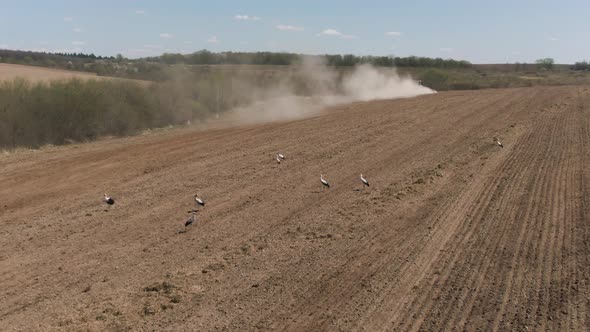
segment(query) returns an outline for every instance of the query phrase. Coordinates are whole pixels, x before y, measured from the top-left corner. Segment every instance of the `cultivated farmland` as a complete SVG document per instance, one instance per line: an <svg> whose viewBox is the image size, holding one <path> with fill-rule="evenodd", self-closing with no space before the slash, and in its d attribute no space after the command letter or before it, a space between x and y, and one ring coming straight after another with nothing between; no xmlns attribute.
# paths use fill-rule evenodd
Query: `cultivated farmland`
<svg viewBox="0 0 590 332"><path fill-rule="evenodd" d="M225 330L526 330L587 330L590 325L589 289L590 267L590 87L576 86L445 92L406 99L361 102L333 107L313 116L295 121L214 129L178 129L127 138L101 140L91 143L9 153L0 156L0 299L0 326L7 330ZM201 193L207 203L192 226L183 226L195 192ZM118 202L110 208L101 202L103 192L111 194ZM363 189L358 174L365 174L372 186ZM322 173L332 186L323 191L319 178ZM288 158L280 164L273 159L278 151ZM494 136L503 142L504 149L493 143Z"/></svg>

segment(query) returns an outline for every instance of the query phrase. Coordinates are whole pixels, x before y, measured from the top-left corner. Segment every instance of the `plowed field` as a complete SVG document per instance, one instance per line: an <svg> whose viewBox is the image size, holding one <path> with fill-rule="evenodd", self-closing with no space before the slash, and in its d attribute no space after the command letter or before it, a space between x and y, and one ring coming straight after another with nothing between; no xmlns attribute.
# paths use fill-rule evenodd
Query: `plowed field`
<svg viewBox="0 0 590 332"><path fill-rule="evenodd" d="M540 87L533 88L442 93L407 99L358 103L327 109L317 116L290 122L205 130L186 129L0 156L0 330L42 330L287 330L298 331L345 330L589 330L590 320L590 87ZM196 191L207 201L194 225L183 227ZM115 197L116 205L109 207L101 201L104 191ZM329 189L321 188L320 173L332 184ZM367 176L371 186L363 189L359 174ZM280 165L274 161L277 151L287 156ZM501 139L504 149L494 144L493 137Z"/></svg>

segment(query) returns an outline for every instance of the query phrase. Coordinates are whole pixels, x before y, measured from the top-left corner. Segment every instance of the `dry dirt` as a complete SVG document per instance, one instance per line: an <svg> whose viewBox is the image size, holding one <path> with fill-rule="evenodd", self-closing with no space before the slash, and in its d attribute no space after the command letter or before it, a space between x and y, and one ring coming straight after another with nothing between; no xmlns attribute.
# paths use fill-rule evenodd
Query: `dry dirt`
<svg viewBox="0 0 590 332"><path fill-rule="evenodd" d="M589 330L590 318L590 87L542 87L538 88L441 93L409 99L360 103L332 108L315 117L291 122L208 130L174 130L137 137L0 155L0 330L114 330L166 330L170 331L269 330L315 331L326 330L556 330ZM193 193L200 192L207 202L196 223L181 233ZM105 190L118 201L111 209L100 201ZM358 177L362 171L372 185L363 191ZM321 172L333 186L323 192L319 179ZM279 150L288 158L280 165L273 160ZM506 147L495 146L491 138L499 137Z"/></svg>
<svg viewBox="0 0 590 332"><path fill-rule="evenodd" d="M32 81L45 81L75 78L95 79L99 78L96 74L54 69L32 66L21 65L0 63L0 81L7 80L11 80L17 78L17 77L26 79Z"/></svg>
<svg viewBox="0 0 590 332"><path fill-rule="evenodd" d="M98 76L94 73L63 70L59 69L55 69L33 66L0 63L0 82L14 79L21 78L34 82L46 82L58 80L64 80L76 78L79 79L89 79L100 80L104 79L115 80L128 80L126 79L103 76ZM138 82L142 84L148 84L151 82L140 80L129 80L131 81Z"/></svg>

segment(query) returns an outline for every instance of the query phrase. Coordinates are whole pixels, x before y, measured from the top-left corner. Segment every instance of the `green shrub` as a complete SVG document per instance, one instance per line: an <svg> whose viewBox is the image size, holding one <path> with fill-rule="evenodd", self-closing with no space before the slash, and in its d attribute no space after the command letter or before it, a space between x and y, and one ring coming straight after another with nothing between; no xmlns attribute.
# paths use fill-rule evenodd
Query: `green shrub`
<svg viewBox="0 0 590 332"><path fill-rule="evenodd" d="M456 83L449 84L449 89L452 90L477 90L482 88L477 84L472 82L454 82Z"/></svg>
<svg viewBox="0 0 590 332"><path fill-rule="evenodd" d="M195 117L201 117L207 109L191 106L193 102L180 92L167 85L159 84L146 85L124 80L82 80L76 79L46 83L33 83L20 79L0 83L0 147L13 148L21 146L34 148L46 144L60 145L73 141L89 141L101 136L112 135L118 136L131 135L145 129L185 123Z"/></svg>
<svg viewBox="0 0 590 332"><path fill-rule="evenodd" d="M435 90L441 91L442 90L448 90L448 86L447 82L448 80L448 74L440 70L436 69L430 69L422 74L421 79L423 85Z"/></svg>

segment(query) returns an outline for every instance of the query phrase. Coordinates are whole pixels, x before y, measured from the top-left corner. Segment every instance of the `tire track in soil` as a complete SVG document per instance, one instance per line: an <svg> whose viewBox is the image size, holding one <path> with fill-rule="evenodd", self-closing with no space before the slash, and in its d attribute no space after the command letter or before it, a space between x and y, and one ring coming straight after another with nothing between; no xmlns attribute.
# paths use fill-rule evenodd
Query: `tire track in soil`
<svg viewBox="0 0 590 332"><path fill-rule="evenodd" d="M432 241L435 242L437 241ZM444 209L443 208L443 210L444 210ZM412 275L413 275L413 274L412 273Z"/></svg>
<svg viewBox="0 0 590 332"><path fill-rule="evenodd" d="M588 283L590 279L590 238L589 225L590 193L589 189L590 177L590 173L587 166L578 170L575 179L579 187L579 194L574 202L576 214L575 218L572 223L572 228L570 234L572 239L573 245L568 253L567 257L573 272L573 277L568 278L567 283L569 294L569 306L575 312L568 315L569 319L567 328L571 330L582 330L587 327L590 320L590 304L587 299L589 294ZM579 141L581 142L576 153L581 157L582 165L588 165L590 162L590 124L588 120L588 112L590 104L590 90L580 88L578 92L577 105L577 112L582 120L580 124Z"/></svg>
<svg viewBox="0 0 590 332"><path fill-rule="evenodd" d="M516 303L521 303L521 310L512 313L512 319L508 320L516 323L521 327L530 326L533 322L531 321L533 316L538 316L537 310L538 306L538 302L527 304L532 301L531 296L534 296L540 292L540 284L543 277L543 268L539 269L538 265L543 263L543 251L539 251L547 232L544 229L547 223L541 214L543 212L542 207L547 204L538 204L533 206L535 214L531 218L532 221L541 221L542 225L534 225L533 230L527 232L524 242L523 253L519 256L520 260L514 265L522 267L514 283L514 294L510 297L518 299ZM552 132L550 137L557 137L556 132ZM531 199L536 199L533 194ZM544 168L549 167L544 164ZM545 156L544 159L550 159ZM559 128L555 128L555 131Z"/></svg>
<svg viewBox="0 0 590 332"><path fill-rule="evenodd" d="M503 311L505 307L507 299L508 301L509 290L511 286L513 269L511 269L508 280L507 285L507 291L505 291L503 298L503 303L501 307L500 313L496 316L496 320L494 322L494 328L498 328L496 324L500 324L500 320L503 315ZM527 228L523 228L521 231L521 236L517 242L517 248L514 252L519 252L522 244L523 244L522 237L524 234L533 233ZM555 181L553 181L552 191L551 192L555 193L554 189L555 185ZM538 168L547 168L547 165L542 165ZM518 264L515 264L513 260L512 267L518 266ZM554 200L548 199L552 200L547 203L553 204ZM531 218L534 220L537 218ZM532 196L535 197L534 193ZM548 158L543 158L546 159ZM530 207L530 202L529 205ZM547 204L542 204L545 205ZM524 218L527 219L529 218Z"/></svg>
<svg viewBox="0 0 590 332"><path fill-rule="evenodd" d="M489 205L489 201L492 196L493 198L491 191L490 193L489 189L485 189L483 190L488 192L486 199L482 200L479 200L483 203L475 210L479 210L484 211L483 213L489 212L490 211L481 210L483 206L484 209L486 207L485 206ZM514 162L514 156L512 159L508 160L504 167L508 168L511 166L511 162ZM498 187L499 178L497 181L493 181L489 187ZM474 242L470 240L470 237L465 237L464 233L459 235L467 239L464 241L468 243L470 242ZM504 170L500 168L499 174L504 174ZM512 152L516 155L520 155L521 153L517 151ZM454 307L453 303L448 305L449 309ZM478 224L476 223L471 222L472 226ZM446 315L442 314L443 317L447 317L449 315ZM450 266L454 265L452 263L448 265ZM478 218L474 218L475 221ZM498 196L497 192L495 195ZM508 182L513 182L512 180ZM472 231L470 230L468 229L468 231ZM436 279L435 282L437 282Z"/></svg>
<svg viewBox="0 0 590 332"><path fill-rule="evenodd" d="M571 330L574 328L570 324L571 318L575 313L571 303L576 297L571 291L572 281L576 281L578 277L577 272L573 269L568 257L572 257L575 246L573 239L573 227L575 223L576 215L580 212L579 203L577 197L581 191L581 183L576 182L582 163L581 154L576 153L581 143L579 134L581 127L578 121L583 120L578 111L578 103L575 103L573 111L577 118L572 117L570 128L574 129L577 134L572 139L572 144L568 145L568 159L570 162L575 158L569 173L566 175L567 187L576 190L566 190L563 194L563 204L565 205L564 224L561 229L560 240L561 245L559 259L556 265L561 268L559 273L555 279L559 281L551 288L559 290L553 295L550 307L555 313L561 305L567 307L560 312L568 317L562 317L550 328ZM573 140L578 138L578 142ZM561 313L553 314L555 316ZM582 327L575 327L578 329Z"/></svg>
<svg viewBox="0 0 590 332"><path fill-rule="evenodd" d="M547 143L541 142L541 147L547 148L542 158L546 162L533 166L541 171L534 177L544 179L541 183L537 184L534 190L531 194L533 198L541 193L550 192L554 192L553 190L548 188L555 188L555 177L550 176L546 176L543 170L546 170L551 167L548 164L547 151L551 151L554 147L555 141L554 139ZM538 219L534 216L535 212L540 213L539 206L545 206L548 204L541 204L535 205L536 201L534 199L528 201L524 211L526 211L533 214L532 220ZM520 231L523 234L534 234L529 227L522 227ZM519 248L524 242L525 246L527 243L521 240L518 244ZM527 214L522 220L527 220L531 217ZM538 130L540 136L547 135L539 130ZM556 137L550 132L549 137ZM503 278L497 282L503 282ZM531 225L530 221L527 225ZM496 320L499 315L496 315ZM515 267L511 267L512 270ZM501 273L497 274L501 276Z"/></svg>
<svg viewBox="0 0 590 332"><path fill-rule="evenodd" d="M572 170L579 165L572 163L573 156L570 152L574 146L575 142L570 139L570 135L563 135L564 131L568 133L575 132L575 127L573 122L575 113L571 112L570 108L566 107L562 116L565 123L559 136L562 141L560 145L563 152L560 157L553 166L558 180L554 185L550 208L547 214L545 246L540 248L545 252L543 254L546 259L543 262L543 277L541 281L540 289L545 289L545 292L539 293L542 297L538 300L541 304L537 313L537 317L544 317L547 319L541 323L541 329L547 329L547 325L552 325L561 329L562 320L557 317L567 310L559 311L555 309L561 305L560 293L562 289L560 285L563 265L560 258L563 251L563 230L569 221L566 203L566 197L569 191L573 189L574 185L567 181Z"/></svg>
<svg viewBox="0 0 590 332"><path fill-rule="evenodd" d="M537 179L540 176L545 179L551 179L540 183L537 181L533 188L535 188L532 194L531 193L532 197L535 197L537 193L541 193L546 192L546 188L555 188L555 177L544 176L543 169L547 169L549 167L546 162L539 165L533 165L538 169L542 171L537 175ZM531 231L528 225L522 225L520 231L521 235L531 233ZM526 206L531 208L526 208L527 212L530 210L534 211L534 209L538 206L533 204L536 202L529 200ZM555 143L555 140L551 140L548 144L544 144L541 146L550 151ZM503 280L497 280L489 280L489 283L495 285L499 284L503 284ZM497 290L490 290L487 298L493 298L493 293ZM494 322L500 319L497 317L502 317L501 313L495 316ZM517 242L517 246L520 246L522 243L522 237ZM509 273L514 267L514 265L510 265ZM517 227L514 231L516 233L520 232ZM538 135L543 135L540 130L535 130L540 133ZM528 216L526 214L523 220L527 220ZM503 273L497 273L496 276L501 276ZM546 155L542 158L546 161L547 160ZM484 315L486 312L480 312L480 315ZM519 218L515 218L517 223ZM531 218L534 220L537 218ZM510 242L504 244L510 244ZM556 137L552 135L551 137ZM486 299L481 299L484 301ZM501 303L499 305L501 308ZM490 321L490 318L487 319ZM498 304L494 305L498 306Z"/></svg>
<svg viewBox="0 0 590 332"><path fill-rule="evenodd" d="M559 211L556 213L564 213L565 202L562 194L567 185L566 183L564 187L564 182L563 178L566 172L564 172L573 169L568 165L569 161L567 157L567 148L562 150L566 150L566 152L562 153L558 158L551 158L553 162L549 167L562 166L558 164L555 164L564 159L566 163L563 168L558 168L558 170L554 172L555 174L553 178L557 180L552 180L551 192L555 195L552 197L548 197L545 206L550 206L549 211ZM541 249L549 247L549 248L556 247L552 241L554 241L554 238L559 236L558 230L563 228L558 226L545 227L540 230L543 231L540 245L538 240L537 243L537 248L541 248ZM541 262L548 266L550 271L553 270L553 266L556 264L551 264L551 259L546 258L550 254L546 253L545 259L541 259ZM545 242L542 240L547 238L547 236L550 236L550 242L549 246L545 245L541 247L538 247ZM502 314L497 315L494 323L494 327L497 328L500 318L501 320ZM503 306L507 305L506 304L506 298L509 293L505 291L504 297L504 301ZM566 133L569 128L568 126L560 126L560 124L556 124L557 127L566 128ZM545 274L544 280L554 280L553 278L551 279ZM559 140L563 140L562 136L554 135ZM570 124L572 121L571 117L566 118ZM551 222L551 217L543 219L548 220L547 222ZM554 231L551 234L547 235L548 230ZM496 284L498 283L492 279L491 284ZM507 279L509 284L513 280L510 278ZM550 288L549 291L554 292L556 291L552 288ZM543 277L539 278L539 276L537 280L543 280ZM558 256L559 251L553 254ZM568 144L570 142L559 142ZM516 242L520 245L522 241ZM502 275L502 273L497 273L497 275ZM544 226L548 225L545 222ZM566 158L563 158L565 154ZM511 287L509 285L508 290ZM541 250L541 255L543 252ZM561 200L558 198L561 197Z"/></svg>
<svg viewBox="0 0 590 332"><path fill-rule="evenodd" d="M460 271L468 275L467 284L460 297L458 297L460 303L449 303L447 307L453 311L447 312L442 314L444 323L446 322L447 326L451 324L450 317L456 317L460 321L455 325L451 325L461 328L466 324L467 320L472 314L474 307L474 303L482 293L485 293L483 287L484 280L489 283L491 281L487 279L489 270L494 262L493 258L496 257L500 248L504 248L503 244L509 234L510 223L501 223L495 227L486 227L477 234L475 239L471 238L472 233L468 238L466 251L479 253L478 259L472 267ZM496 190L496 199L492 199L484 209L482 216L493 216L486 220L480 219L480 223L493 225L492 221L498 221L505 220L507 216L514 216L515 209L511 204L511 195L518 191L518 185L525 183L527 177L523 176L506 190L506 188L498 186ZM453 278L449 278L460 284L460 278ZM477 245L483 242L488 246ZM478 271L478 273L469 272L471 271ZM513 183L512 181L504 181L506 182Z"/></svg>
<svg viewBox="0 0 590 332"><path fill-rule="evenodd" d="M470 239L478 225L477 221L480 221L482 216L489 211L490 202L494 201L498 196L497 190L490 190L493 188L497 188L501 185L502 179L498 176L495 181L491 181L489 185L483 188L481 192L475 196L480 203L476 207L471 209L468 213L464 213L464 215L473 216L473 218L469 217L471 221L469 224L463 224L456 236L460 245L464 243L475 243ZM436 287L438 291L433 292L436 294L434 298L440 298L442 291L449 287L448 283L453 281L450 275L456 262L459 260L460 255L452 251L452 259L446 264L449 268L442 273L440 277L434 280L432 287ZM424 315L418 318L413 322L414 326L418 326L422 323L424 318L435 303L430 301L430 292L424 292L423 303L421 307L414 311L424 313ZM502 174L504 170L510 168L516 159L512 157L498 173ZM471 205L471 197L466 203ZM448 258L446 255L443 259L446 261ZM429 305L426 309L424 305ZM447 308L452 308L450 304ZM439 315L444 317L444 314ZM466 209L470 208L468 205ZM442 283L440 287L437 286Z"/></svg>
<svg viewBox="0 0 590 332"><path fill-rule="evenodd" d="M453 208L454 211L460 210L462 209ZM425 292L425 294L428 294L430 292ZM399 324L402 326L403 326L403 324ZM514 143L515 145L517 144L515 143Z"/></svg>
<svg viewBox="0 0 590 332"><path fill-rule="evenodd" d="M457 220L466 215L471 216L473 215L473 211L466 213L464 212L471 208L469 206L473 197L478 197L477 201L479 201L483 204L491 199L495 193L489 188L498 186L502 179L498 178L496 180L489 182L487 186L482 187L474 193L468 193L462 200L464 205L460 207L453 206L450 210L453 211L450 217L445 218L448 220ZM514 162L516 158L512 157L507 160L501 170L509 168ZM410 318L402 319L402 321L420 321L420 318L413 316ZM442 276L434 280L430 287L434 287L434 284L447 277L443 274ZM426 301L431 291L425 291L421 300L418 301ZM415 312L424 312L424 302ZM456 229L460 229L464 226L464 224L455 228L451 229L452 232L456 232ZM460 232L459 236L454 236L461 238L461 237L465 238L465 234ZM438 260L446 260L448 256L443 256ZM463 232L470 232L471 228L466 228ZM400 327L404 329L405 324L401 324ZM476 218L469 217L467 218L475 220ZM453 261L448 265L452 267ZM513 146L518 146L516 141ZM450 250L443 250L444 252L448 252ZM416 287L420 289L422 287L418 286ZM415 301L413 305L417 305ZM473 222L469 223L473 225ZM446 224L451 222L447 222Z"/></svg>
<svg viewBox="0 0 590 332"><path fill-rule="evenodd" d="M497 186L498 186L501 181L499 180L494 182L489 183L487 187L483 187L479 193L474 196L479 197L481 197L483 192L485 198L483 202L489 201L490 197L495 193L489 189L492 187ZM510 158L500 170L500 173L502 173L504 169L509 168L514 160L514 158ZM459 209L453 208L454 211L461 211L461 209ZM513 146L517 146L519 145L515 142ZM470 200L465 203L470 204ZM464 237L464 233L459 235ZM437 279L435 279L434 282L437 282ZM425 292L426 295L430 292ZM437 278L440 280L441 277ZM478 200L480 200L481 201L482 200L478 198ZM469 231L469 229L466 230Z"/></svg>

